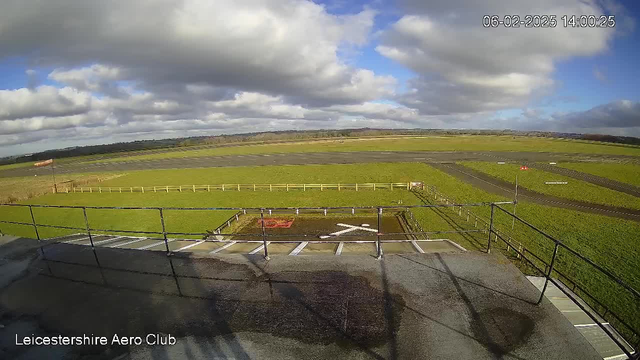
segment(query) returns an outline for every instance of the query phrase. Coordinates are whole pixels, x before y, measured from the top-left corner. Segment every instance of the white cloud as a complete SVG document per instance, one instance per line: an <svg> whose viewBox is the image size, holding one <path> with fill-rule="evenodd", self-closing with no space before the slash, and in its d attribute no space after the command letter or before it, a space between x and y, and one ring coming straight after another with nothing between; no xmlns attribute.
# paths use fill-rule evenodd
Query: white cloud
<svg viewBox="0 0 640 360"><path fill-rule="evenodd" d="M408 67L419 75L409 83L411 91L398 97L398 101L428 114L445 114L487 111L521 107L537 97L548 95L554 88L553 72L557 61L578 56L589 56L601 53L607 50L615 33L615 29L599 28L586 28L580 29L566 28L562 25L561 14L605 14L605 9L596 1L570 0L553 1L505 0L494 0L487 2L470 2L458 0L429 1L405 1L404 5L411 14L405 15L381 35L381 44L376 48L379 53ZM559 23L555 28L483 28L482 23L483 14L510 15L540 14L556 15Z"/></svg>

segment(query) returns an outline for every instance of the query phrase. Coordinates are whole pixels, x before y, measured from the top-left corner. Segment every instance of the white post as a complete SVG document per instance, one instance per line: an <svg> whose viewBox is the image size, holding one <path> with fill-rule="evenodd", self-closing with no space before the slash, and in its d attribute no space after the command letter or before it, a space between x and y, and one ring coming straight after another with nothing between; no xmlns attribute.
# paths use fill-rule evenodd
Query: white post
<svg viewBox="0 0 640 360"><path fill-rule="evenodd" d="M144 193L144 187L141 187L141 192Z"/></svg>
<svg viewBox="0 0 640 360"><path fill-rule="evenodd" d="M182 192L182 187L181 184L179 187L179 191Z"/></svg>
<svg viewBox="0 0 640 360"><path fill-rule="evenodd" d="M286 191L289 191L289 184L286 184Z"/></svg>
<svg viewBox="0 0 640 360"><path fill-rule="evenodd" d="M156 186L154 186L153 189L154 193L158 191L156 191Z"/></svg>
<svg viewBox="0 0 640 360"><path fill-rule="evenodd" d="M207 191L210 192L210 185L207 185Z"/></svg>
<svg viewBox="0 0 640 360"><path fill-rule="evenodd" d="M306 191L306 184L303 184L303 191Z"/></svg>
<svg viewBox="0 0 640 360"><path fill-rule="evenodd" d="M237 187L238 191L240 191L240 184L238 184Z"/></svg>
<svg viewBox="0 0 640 360"><path fill-rule="evenodd" d="M99 187L99 193L102 193L101 187Z"/></svg>
<svg viewBox="0 0 640 360"><path fill-rule="evenodd" d="M133 193L133 187L130 187L130 192Z"/></svg>
<svg viewBox="0 0 640 360"><path fill-rule="evenodd" d="M377 184L373 183L373 188L374 192L376 188L375 185Z"/></svg>
<svg viewBox="0 0 640 360"><path fill-rule="evenodd" d="M323 184L319 184L321 185L321 191L323 191ZM325 213L325 215L326 215L326 214Z"/></svg>
<svg viewBox="0 0 640 360"><path fill-rule="evenodd" d="M390 183L390 189L393 190L393 183Z"/></svg>
<svg viewBox="0 0 640 360"><path fill-rule="evenodd" d="M341 189L340 183L338 183L338 191L342 190Z"/></svg>
<svg viewBox="0 0 640 360"><path fill-rule="evenodd" d="M222 184L222 191L225 191L224 184Z"/></svg>
<svg viewBox="0 0 640 360"><path fill-rule="evenodd" d="M272 184L269 184L269 188L271 192L272 190Z"/></svg>
<svg viewBox="0 0 640 360"><path fill-rule="evenodd" d="M358 183L356 183L355 186L355 190L358 191Z"/></svg>
<svg viewBox="0 0 640 360"><path fill-rule="evenodd" d="M256 184L253 184L253 188L255 192L256 190Z"/></svg>
<svg viewBox="0 0 640 360"><path fill-rule="evenodd" d="M169 190L169 186L166 186L166 191L168 194Z"/></svg>
<svg viewBox="0 0 640 360"><path fill-rule="evenodd" d="M122 187L120 187L119 190L120 193L122 193Z"/></svg>
<svg viewBox="0 0 640 360"><path fill-rule="evenodd" d="M195 191L195 185L193 185L193 191L195 194L196 189Z"/></svg>

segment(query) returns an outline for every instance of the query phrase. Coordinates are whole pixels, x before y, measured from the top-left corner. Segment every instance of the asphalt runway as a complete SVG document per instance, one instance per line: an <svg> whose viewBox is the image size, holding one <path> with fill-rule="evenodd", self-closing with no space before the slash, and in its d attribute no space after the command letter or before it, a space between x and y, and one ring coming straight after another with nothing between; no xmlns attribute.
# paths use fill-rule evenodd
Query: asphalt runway
<svg viewBox="0 0 640 360"><path fill-rule="evenodd" d="M519 186L518 193L518 197L520 201L525 201L543 205L563 208L602 215L620 218L629 220L640 221L640 210L609 206L573 200L539 193L527 189ZM472 185L485 191L510 198L514 198L515 192L514 185L510 183L464 166L459 164L431 164L436 168Z"/></svg>
<svg viewBox="0 0 640 360"><path fill-rule="evenodd" d="M375 151L366 151L362 152L332 152L260 154L178 158L130 161L87 163L69 163L56 165L56 173L68 173L122 171L157 169L199 168L220 167L322 164L348 164L381 162L385 163L404 162L418 162L435 163L467 161L510 161L531 163L553 161L574 161L599 160L640 162L639 158L631 156L533 152L439 152L431 151L409 152ZM0 172L0 177L11 177L41 175L50 175L51 169L47 167L39 168L30 167L4 170Z"/></svg>

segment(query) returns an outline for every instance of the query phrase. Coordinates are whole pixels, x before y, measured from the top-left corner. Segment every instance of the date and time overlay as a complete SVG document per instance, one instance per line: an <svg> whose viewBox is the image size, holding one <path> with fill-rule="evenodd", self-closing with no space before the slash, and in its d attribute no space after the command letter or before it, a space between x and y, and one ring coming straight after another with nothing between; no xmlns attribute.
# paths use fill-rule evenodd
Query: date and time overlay
<svg viewBox="0 0 640 360"><path fill-rule="evenodd" d="M616 25L615 15L560 15L562 16L552 15L529 14L525 15L484 15L482 18L482 26L486 28L554 28L558 27L571 28L614 28Z"/></svg>

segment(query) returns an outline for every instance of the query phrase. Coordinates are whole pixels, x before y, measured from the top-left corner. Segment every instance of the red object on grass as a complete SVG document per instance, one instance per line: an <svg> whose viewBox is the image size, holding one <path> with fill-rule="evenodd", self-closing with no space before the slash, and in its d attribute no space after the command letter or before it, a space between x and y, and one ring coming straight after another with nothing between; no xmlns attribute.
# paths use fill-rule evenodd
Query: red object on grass
<svg viewBox="0 0 640 360"><path fill-rule="evenodd" d="M520 167L520 170L528 170L529 168L528 167L523 165L523 166Z"/></svg>
<svg viewBox="0 0 640 360"><path fill-rule="evenodd" d="M277 218L271 218L269 219L264 219L264 227L267 228L290 228L294 222L293 218L292 220ZM262 219L258 219L257 223L258 227L262 227Z"/></svg>

